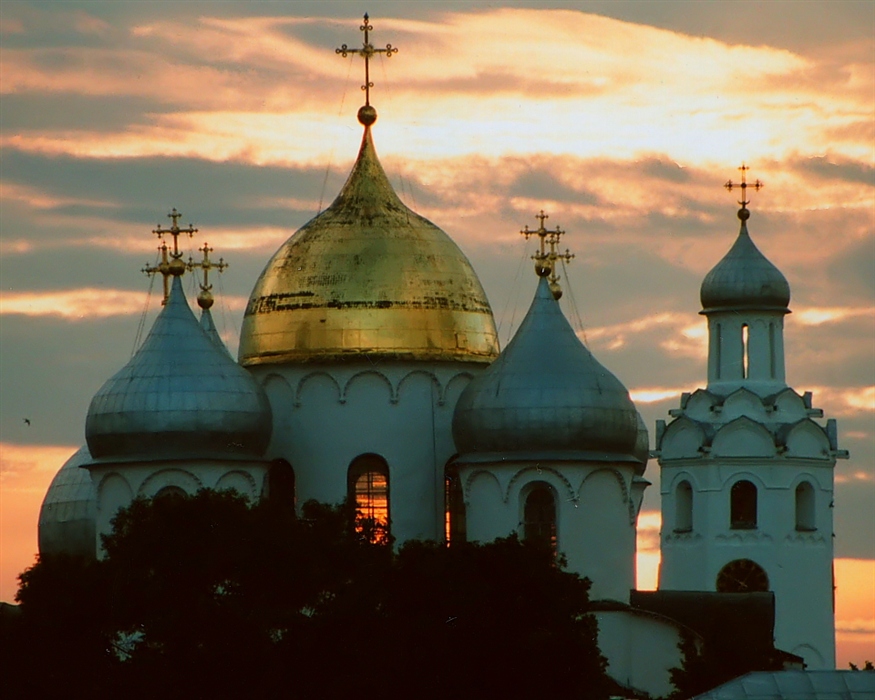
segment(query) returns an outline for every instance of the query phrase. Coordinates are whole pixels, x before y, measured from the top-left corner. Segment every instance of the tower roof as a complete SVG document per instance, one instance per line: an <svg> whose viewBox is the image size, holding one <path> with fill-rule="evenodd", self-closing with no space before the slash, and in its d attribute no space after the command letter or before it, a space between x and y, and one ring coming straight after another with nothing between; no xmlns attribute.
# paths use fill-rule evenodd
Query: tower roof
<svg viewBox="0 0 875 700"><path fill-rule="evenodd" d="M497 356L497 338L492 313L484 291L469 261L445 232L404 205L391 186L376 155L370 126L377 117L372 106L361 108L359 118L365 127L359 155L344 187L331 206L302 227L274 254L259 278L250 297L242 326L239 359L244 366L287 362L328 361L375 356L419 360L463 360L487 362Z"/></svg>
<svg viewBox="0 0 875 700"><path fill-rule="evenodd" d="M203 331L187 303L178 275L173 277L170 293L146 340L125 367L108 380L92 399L86 421L86 437L89 449L94 458L153 459L196 456L201 457L260 456L266 448L271 434L271 410L265 393L255 380Z"/></svg>
<svg viewBox="0 0 875 700"><path fill-rule="evenodd" d="M790 299L790 290L788 282L780 270L763 255L752 240L747 230L746 217L742 219L742 213L749 214L748 210L743 208L739 213L741 224L739 235L732 247L716 266L707 274L701 286L700 297L704 312L738 309L787 310Z"/></svg>
<svg viewBox="0 0 875 700"><path fill-rule="evenodd" d="M460 397L454 413L453 434L457 448L464 458L497 454L546 459L550 457L593 460L639 462L646 459L639 430L643 425L625 387L613 374L600 364L579 340L560 309L546 276L541 276L534 300L516 335L491 366L471 381Z"/></svg>

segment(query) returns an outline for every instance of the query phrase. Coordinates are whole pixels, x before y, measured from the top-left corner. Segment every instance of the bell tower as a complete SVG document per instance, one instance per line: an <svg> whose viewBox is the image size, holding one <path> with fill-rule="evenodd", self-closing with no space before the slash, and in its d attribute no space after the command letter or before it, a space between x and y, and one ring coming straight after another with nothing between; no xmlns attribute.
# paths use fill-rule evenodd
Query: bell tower
<svg viewBox="0 0 875 700"><path fill-rule="evenodd" d="M748 231L748 189L761 190L762 182L747 183L747 166L741 166L741 183L726 182L727 190L741 189L740 232L731 249L706 276L701 287L702 314L708 319L709 335L707 388L682 394L679 407L670 411L671 421L657 421L656 450L661 472L662 519L660 589L729 592L773 591L776 599L776 647L803 657L810 670L835 667L833 572L833 474L836 458L847 458L847 452L838 448L836 420L818 423L824 412L813 406L811 392L799 393L785 383L783 320L789 312L790 290L786 278L755 246Z"/></svg>

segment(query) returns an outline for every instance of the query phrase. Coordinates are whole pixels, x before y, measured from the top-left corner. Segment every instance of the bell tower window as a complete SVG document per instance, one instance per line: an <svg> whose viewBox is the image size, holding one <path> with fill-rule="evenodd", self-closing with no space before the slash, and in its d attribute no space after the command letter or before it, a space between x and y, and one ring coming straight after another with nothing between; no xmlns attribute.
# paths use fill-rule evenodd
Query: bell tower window
<svg viewBox="0 0 875 700"><path fill-rule="evenodd" d="M750 361L749 348L749 327L747 324L743 324L741 329L742 333L742 378L749 378L750 367L749 365Z"/></svg>
<svg viewBox="0 0 875 700"><path fill-rule="evenodd" d="M525 497L524 508L524 540L540 543L549 547L555 552L557 547L556 508L554 495L552 490L547 484L535 484Z"/></svg>
<svg viewBox="0 0 875 700"><path fill-rule="evenodd" d="M680 533L691 532L693 528L693 491L689 481L683 481L678 484L675 495L675 532Z"/></svg>
<svg viewBox="0 0 875 700"><path fill-rule="evenodd" d="M810 483L804 481L797 486L795 492L795 527L797 531L808 532L816 530L815 513L815 494L814 489Z"/></svg>
<svg viewBox="0 0 875 700"><path fill-rule="evenodd" d="M732 486L730 494L730 529L757 529L757 487L750 481L743 480L737 482Z"/></svg>
<svg viewBox="0 0 875 700"><path fill-rule="evenodd" d="M763 592L769 591L769 580L765 570L754 561L747 559L738 559L730 562L723 567L718 574L716 582L716 588L717 592L738 593Z"/></svg>
<svg viewBox="0 0 875 700"><path fill-rule="evenodd" d="M389 528L389 471L387 462L379 455L367 454L355 458L348 469L348 498L356 505L356 530L360 532L368 531L372 541L378 543L388 542Z"/></svg>

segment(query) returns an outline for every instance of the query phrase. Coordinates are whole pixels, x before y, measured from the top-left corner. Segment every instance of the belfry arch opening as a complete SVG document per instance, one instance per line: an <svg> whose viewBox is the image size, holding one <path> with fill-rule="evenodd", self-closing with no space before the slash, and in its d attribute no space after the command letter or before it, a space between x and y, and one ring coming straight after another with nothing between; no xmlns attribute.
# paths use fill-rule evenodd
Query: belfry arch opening
<svg viewBox="0 0 875 700"><path fill-rule="evenodd" d="M389 511L389 467L385 459L375 454L365 454L353 459L348 470L348 499L356 506L356 527L357 531L366 533L372 542L383 543L388 541L390 529Z"/></svg>
<svg viewBox="0 0 875 700"><path fill-rule="evenodd" d="M795 490L795 530L803 532L810 532L816 530L815 512L815 492L813 486L807 481L800 482Z"/></svg>
<svg viewBox="0 0 875 700"><path fill-rule="evenodd" d="M689 481L683 480L677 486L675 494L675 525L674 530L678 533L691 532L693 528L693 491Z"/></svg>
<svg viewBox="0 0 875 700"><path fill-rule="evenodd" d="M769 581L767 573L760 565L749 559L738 559L728 562L718 573L715 585L717 592L736 593L765 592L769 590Z"/></svg>
<svg viewBox="0 0 875 700"><path fill-rule="evenodd" d="M730 492L730 529L757 529L757 503L758 497L756 485L746 479L734 483Z"/></svg>
<svg viewBox="0 0 875 700"><path fill-rule="evenodd" d="M539 482L531 485L524 495L523 510L523 536L525 540L545 545L555 552L557 548L557 522L556 501L554 491L548 484Z"/></svg>

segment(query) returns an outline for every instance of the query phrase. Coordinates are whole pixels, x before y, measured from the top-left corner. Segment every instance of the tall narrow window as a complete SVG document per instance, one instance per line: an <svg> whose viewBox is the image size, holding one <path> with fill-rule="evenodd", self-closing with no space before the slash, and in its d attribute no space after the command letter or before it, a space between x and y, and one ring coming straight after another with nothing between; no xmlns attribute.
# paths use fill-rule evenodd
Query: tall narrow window
<svg viewBox="0 0 875 700"><path fill-rule="evenodd" d="M770 372L770 378L775 378L777 369L776 364L775 330L775 326L774 322L769 322L769 350Z"/></svg>
<svg viewBox="0 0 875 700"><path fill-rule="evenodd" d="M757 487L750 481L743 480L735 483L731 488L730 501L730 517L732 529L755 529L757 525Z"/></svg>
<svg viewBox="0 0 875 700"><path fill-rule="evenodd" d="M749 355L749 326L743 323L742 328L742 378L748 378L750 369L749 364L750 360Z"/></svg>
<svg viewBox="0 0 875 700"><path fill-rule="evenodd" d="M356 530L367 533L372 541L382 543L388 541L389 527L389 472L388 465L382 457L372 454L358 456L351 464L348 473L348 493L350 500L355 503L357 514Z"/></svg>
<svg viewBox="0 0 875 700"><path fill-rule="evenodd" d="M715 326L715 375L716 379L721 379L722 352L722 327L720 323L716 323Z"/></svg>
<svg viewBox="0 0 875 700"><path fill-rule="evenodd" d="M795 509L796 531L812 531L816 530L815 514L815 494L814 489L809 482L801 482L797 487L795 491Z"/></svg>
<svg viewBox="0 0 875 700"><path fill-rule="evenodd" d="M682 481L677 487L675 497L675 532L690 532L693 528L693 491L689 481Z"/></svg>
<svg viewBox="0 0 875 700"><path fill-rule="evenodd" d="M554 495L551 488L545 484L536 484L528 493L525 498L524 509L524 540L542 543L555 551L557 547L556 510Z"/></svg>
<svg viewBox="0 0 875 700"><path fill-rule="evenodd" d="M271 462L268 472L268 502L273 505L294 507L296 499L296 487L294 470L288 461L282 459L278 459Z"/></svg>
<svg viewBox="0 0 875 700"><path fill-rule="evenodd" d="M458 464L449 464L445 470L445 536L448 544L452 544L466 541L466 518L463 489Z"/></svg>

